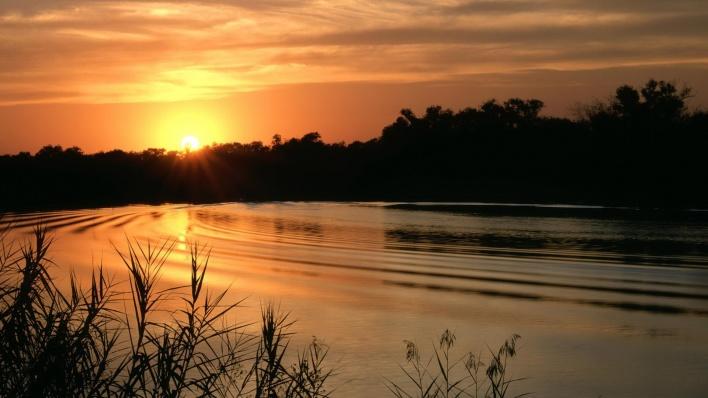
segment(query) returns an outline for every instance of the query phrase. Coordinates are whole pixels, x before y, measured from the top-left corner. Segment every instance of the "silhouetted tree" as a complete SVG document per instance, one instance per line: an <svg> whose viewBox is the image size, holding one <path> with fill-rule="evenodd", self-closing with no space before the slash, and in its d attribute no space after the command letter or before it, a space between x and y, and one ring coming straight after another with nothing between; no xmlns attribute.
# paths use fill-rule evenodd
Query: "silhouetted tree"
<svg viewBox="0 0 708 398"><path fill-rule="evenodd" d="M692 91L664 81L651 80L639 89L626 85L619 87L611 100L586 106L579 120L542 116L544 103L536 99L511 98L503 102L489 100L478 106L455 111L438 106L429 106L421 116L404 108L394 122L382 129L381 136L365 142L325 143L317 131L286 140L276 133L268 146L260 142L215 144L189 154L152 147L139 153L116 150L85 155L78 147L45 146L33 156L27 153L0 156L0 169L5 177L0 185L0 209L102 205L137 202L312 199L385 200L469 200L583 202L655 206L708 206L707 178L708 116L704 111L689 112L685 104Z"/></svg>
<svg viewBox="0 0 708 398"><path fill-rule="evenodd" d="M41 148L35 155L37 158L44 159L55 159L61 157L63 153L63 148L58 145L56 146L48 145Z"/></svg>

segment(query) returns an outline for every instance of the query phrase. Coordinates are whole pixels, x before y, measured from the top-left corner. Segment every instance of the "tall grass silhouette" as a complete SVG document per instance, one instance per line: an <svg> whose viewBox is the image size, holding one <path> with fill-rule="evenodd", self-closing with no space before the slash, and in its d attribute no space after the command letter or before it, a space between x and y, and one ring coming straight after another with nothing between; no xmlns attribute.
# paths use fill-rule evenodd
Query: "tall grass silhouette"
<svg viewBox="0 0 708 398"><path fill-rule="evenodd" d="M0 397L95 397L99 396L140 397L323 397L331 395L326 383L333 371L325 366L328 348L316 340L287 363L292 324L288 315L271 304L263 306L260 333L248 333L249 324L232 322L230 316L241 302L225 303L227 289L216 294L207 290L204 284L210 254L203 246L191 245L191 278L186 286L157 290L161 271L174 245L170 240L156 246L129 240L125 252L117 249L128 271L130 290L125 295L116 289L117 283L106 276L102 266L93 271L87 290L80 286L75 275L71 274L69 292L65 294L55 284L49 271L53 264L46 256L52 242L44 228L34 229L33 242L20 246L7 242L5 233L0 233ZM180 300L183 306L168 319L160 322L155 315L164 300ZM133 310L118 311L121 303Z"/></svg>
<svg viewBox="0 0 708 398"><path fill-rule="evenodd" d="M517 353L517 341L521 336L514 334L496 350L489 349L488 357L470 352L460 357L453 357L453 350L456 340L455 334L447 329L442 334L437 345L433 345L433 353L425 359L421 358L420 350L414 342L405 340L406 350L406 364L400 368L405 377L406 384L387 380L386 385L389 391L397 398L458 398L462 397L473 398L508 398L509 387L520 379L509 378L508 363ZM529 395L525 393L514 396L517 398Z"/></svg>
<svg viewBox="0 0 708 398"><path fill-rule="evenodd" d="M259 325L234 322L232 315L242 302L226 303L228 289L215 293L208 290L204 284L211 254L204 245L190 245L190 282L182 286L159 289L162 270L174 248L174 240L155 245L128 239L125 250L115 247L128 272L128 291L119 291L117 282L107 276L101 265L93 271L87 288L81 287L75 274L70 273L68 293L56 285L49 270L55 264L46 256L53 242L45 228L37 227L28 243L19 245L6 239L8 229L0 232L0 397L195 397L314 398L331 396L330 378L335 374L326 364L329 347L315 338L300 352L290 353L293 322L289 314L272 304L262 305ZM491 350L487 365L481 356L470 353L458 359L452 357L456 336L446 329L429 359L423 361L416 343L406 341L406 365L401 367L410 386L386 380L386 386L394 397L447 398L454 397L505 398L510 385L518 380L508 378L507 363L516 355L518 335L514 335L496 351ZM160 305L167 300L180 302L182 306L165 321Z"/></svg>

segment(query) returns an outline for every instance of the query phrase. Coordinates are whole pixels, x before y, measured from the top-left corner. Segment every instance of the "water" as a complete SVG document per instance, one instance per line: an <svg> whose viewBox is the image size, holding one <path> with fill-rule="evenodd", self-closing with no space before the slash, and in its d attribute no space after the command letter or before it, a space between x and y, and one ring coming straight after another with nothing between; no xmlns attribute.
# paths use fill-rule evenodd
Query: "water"
<svg viewBox="0 0 708 398"><path fill-rule="evenodd" d="M231 286L231 299L246 298L243 319L251 317L263 301L276 300L297 319L298 345L315 334L331 346L331 363L338 369L336 397L385 396L384 378L401 380L397 365L405 360L402 339L414 340L426 350L446 327L456 332L460 356L467 348L477 351L496 346L513 333L522 335L520 356L512 364L513 375L529 378L517 385L517 392L532 392L539 397L664 397L668 396L697 397L708 395L708 262L708 216L703 211L647 215L633 210L572 207L495 206L463 204L309 203L246 204L137 206L5 215L0 222L13 227L11 237L22 241L39 220L50 226L55 240L50 256L58 265L52 271L64 282L70 270L86 276L92 266L101 263L120 281L126 275L112 245L124 248L126 236L156 242L166 238L177 239L176 249L162 275L164 284L183 284L187 279L188 242L198 241L212 248L208 285L215 290Z"/></svg>

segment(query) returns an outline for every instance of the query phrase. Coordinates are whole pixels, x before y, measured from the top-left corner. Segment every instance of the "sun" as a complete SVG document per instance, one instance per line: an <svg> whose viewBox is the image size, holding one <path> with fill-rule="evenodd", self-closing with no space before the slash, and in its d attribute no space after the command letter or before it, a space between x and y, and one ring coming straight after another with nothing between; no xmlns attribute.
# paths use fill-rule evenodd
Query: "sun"
<svg viewBox="0 0 708 398"><path fill-rule="evenodd" d="M193 135L190 135L183 137L181 141L180 148L184 151L188 152L198 150L200 147L200 143L198 139L194 136Z"/></svg>

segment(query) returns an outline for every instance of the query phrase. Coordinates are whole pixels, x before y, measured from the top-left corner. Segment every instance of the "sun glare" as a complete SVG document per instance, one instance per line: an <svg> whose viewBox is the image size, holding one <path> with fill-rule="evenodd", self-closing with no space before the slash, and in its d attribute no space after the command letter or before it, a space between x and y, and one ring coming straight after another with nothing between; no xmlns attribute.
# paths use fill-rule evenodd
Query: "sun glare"
<svg viewBox="0 0 708 398"><path fill-rule="evenodd" d="M182 138L180 146L181 150L189 152L190 151L194 151L199 149L200 145L199 141L196 137L192 135L189 135Z"/></svg>
<svg viewBox="0 0 708 398"><path fill-rule="evenodd" d="M160 105L155 116L146 127L148 141L144 144L149 147L164 148L168 150L191 151L202 150L207 144L228 141L224 115L219 108L197 103L172 103Z"/></svg>

